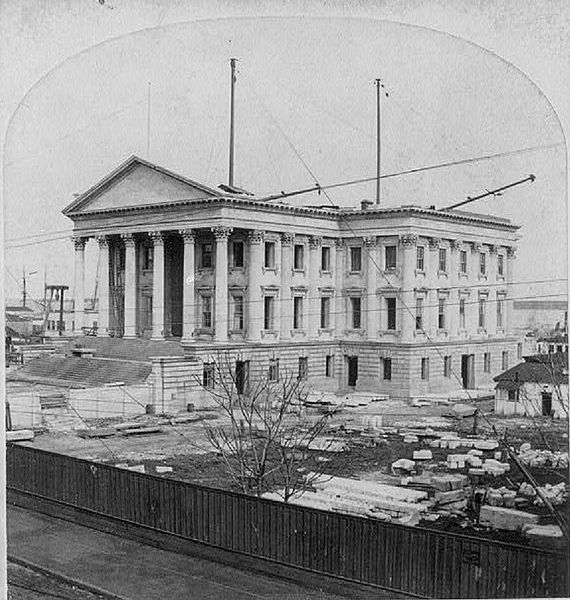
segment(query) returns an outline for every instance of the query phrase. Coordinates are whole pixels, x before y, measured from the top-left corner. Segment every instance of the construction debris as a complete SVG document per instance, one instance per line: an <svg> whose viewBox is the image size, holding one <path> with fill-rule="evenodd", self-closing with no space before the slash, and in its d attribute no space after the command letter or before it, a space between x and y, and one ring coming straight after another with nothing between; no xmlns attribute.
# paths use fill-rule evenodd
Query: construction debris
<svg viewBox="0 0 570 600"><path fill-rule="evenodd" d="M409 471L413 470L415 467L415 461L407 459L401 458L392 463L392 468L395 469L397 468Z"/></svg>
<svg viewBox="0 0 570 600"><path fill-rule="evenodd" d="M6 442L29 441L34 440L34 431L30 430L26 430L22 430L10 431L6 431Z"/></svg>
<svg viewBox="0 0 570 600"><path fill-rule="evenodd" d="M532 450L529 443L521 445L519 452L519 460L525 465L532 467L549 467L567 469L569 464L568 452L553 452L549 450Z"/></svg>
<svg viewBox="0 0 570 600"><path fill-rule="evenodd" d="M162 473L173 472L173 468L170 466L164 466L156 465L156 467L155 468L157 473Z"/></svg>
<svg viewBox="0 0 570 600"><path fill-rule="evenodd" d="M514 531L522 530L523 526L529 524L538 525L539 516L538 515L513 509L485 505L481 507L479 523L482 525L498 529Z"/></svg>
<svg viewBox="0 0 570 600"><path fill-rule="evenodd" d="M77 435L82 438L86 439L91 438L105 438L115 436L117 433L116 429L109 427L99 427L101 428L80 429L76 431Z"/></svg>

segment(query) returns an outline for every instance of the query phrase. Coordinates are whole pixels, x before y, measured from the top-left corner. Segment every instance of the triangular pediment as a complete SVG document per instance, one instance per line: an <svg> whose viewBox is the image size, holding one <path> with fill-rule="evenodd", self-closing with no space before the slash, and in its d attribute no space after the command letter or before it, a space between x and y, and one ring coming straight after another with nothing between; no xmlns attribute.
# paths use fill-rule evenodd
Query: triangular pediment
<svg viewBox="0 0 570 600"><path fill-rule="evenodd" d="M81 195L62 212L69 216L78 215L95 211L103 211L127 208L145 207L166 204L186 200L201 199L221 196L220 192L169 171L163 168L136 157L131 158L91 188Z"/></svg>

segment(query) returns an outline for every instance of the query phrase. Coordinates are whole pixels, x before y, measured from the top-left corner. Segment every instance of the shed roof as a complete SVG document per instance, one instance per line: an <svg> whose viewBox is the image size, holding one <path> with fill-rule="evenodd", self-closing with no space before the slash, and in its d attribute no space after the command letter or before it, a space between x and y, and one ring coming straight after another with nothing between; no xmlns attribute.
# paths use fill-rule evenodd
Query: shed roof
<svg viewBox="0 0 570 600"><path fill-rule="evenodd" d="M504 389L511 390L520 388L524 383L561 384L568 383L568 353L553 353L551 354L542 354L525 357L524 362L518 364L507 370L494 378L497 383L497 389Z"/></svg>

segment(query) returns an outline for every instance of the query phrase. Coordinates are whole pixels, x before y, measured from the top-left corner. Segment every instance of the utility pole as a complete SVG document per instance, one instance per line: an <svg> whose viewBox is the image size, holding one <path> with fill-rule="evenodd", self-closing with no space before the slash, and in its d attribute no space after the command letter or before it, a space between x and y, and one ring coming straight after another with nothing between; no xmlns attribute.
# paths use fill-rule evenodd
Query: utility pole
<svg viewBox="0 0 570 600"><path fill-rule="evenodd" d="M388 93L385 91L385 87L380 78L375 79L377 107L377 130L376 134L377 142L377 162L376 185L376 204L379 205L381 196L381 95L383 94L387 97L389 97Z"/></svg>
<svg viewBox="0 0 570 600"><path fill-rule="evenodd" d="M151 120L151 83L149 80L148 84L147 103L147 146L146 151L147 159L151 158L150 157L150 142Z"/></svg>
<svg viewBox="0 0 570 600"><path fill-rule="evenodd" d="M27 298L26 283L26 277L25 266L23 267L22 284L22 305L25 309L26 305Z"/></svg>
<svg viewBox="0 0 570 600"><path fill-rule="evenodd" d="M231 79L230 96L230 128L229 151L229 177L228 182L229 186L233 186L234 182L234 128L235 106L235 100L236 64L237 58L230 58Z"/></svg>

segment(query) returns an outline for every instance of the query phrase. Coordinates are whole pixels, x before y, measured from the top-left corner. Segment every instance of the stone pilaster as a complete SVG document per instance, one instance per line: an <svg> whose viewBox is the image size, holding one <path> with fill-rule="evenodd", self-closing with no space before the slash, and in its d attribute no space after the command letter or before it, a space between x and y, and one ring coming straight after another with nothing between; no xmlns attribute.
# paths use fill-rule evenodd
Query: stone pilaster
<svg viewBox="0 0 570 600"><path fill-rule="evenodd" d="M182 341L192 341L194 332L196 316L195 303L195 236L193 230L188 229L178 231L183 239L184 246L183 283L184 281L183 294L183 330Z"/></svg>
<svg viewBox="0 0 570 600"><path fill-rule="evenodd" d="M342 237L335 239L335 285L334 308L334 323L336 335L339 339L343 336L343 332L346 326L346 316L344 308L344 298L342 293L343 283L343 275L345 270L346 250L346 245Z"/></svg>
<svg viewBox="0 0 570 600"><path fill-rule="evenodd" d="M318 330L320 326L320 303L319 292L320 270L320 251L322 243L322 237L311 236L309 240L309 251L308 290L309 303L308 318L308 333L310 341L318 339Z"/></svg>
<svg viewBox="0 0 570 600"><path fill-rule="evenodd" d="M293 313L291 287L293 260L292 249L294 238L294 234L290 233L281 233L281 289L280 306L281 310L280 337L281 340L286 340L291 337L292 321L292 311Z"/></svg>
<svg viewBox="0 0 570 600"><path fill-rule="evenodd" d="M459 252L461 248L461 242L458 240L451 240L450 245L449 259L450 263L448 271L449 275L449 284L450 292L447 301L446 311L447 327L450 338L457 338L459 330L459 265Z"/></svg>
<svg viewBox="0 0 570 600"><path fill-rule="evenodd" d="M416 251L418 236L414 234L405 234L400 236L399 241L403 253L402 260L402 292L400 295L400 309L399 313L400 323L399 327L402 341L407 342L412 341L415 328L415 310L414 291Z"/></svg>
<svg viewBox="0 0 570 600"><path fill-rule="evenodd" d="M164 304L165 286L165 265L164 238L162 232L152 232L148 234L153 243L153 284L152 307L152 340L160 340L164 339L165 322L165 308Z"/></svg>
<svg viewBox="0 0 570 600"><path fill-rule="evenodd" d="M137 297L136 264L136 242L134 237L131 233L120 234L125 246L125 269L124 310L124 329L123 338L136 338Z"/></svg>
<svg viewBox="0 0 570 600"><path fill-rule="evenodd" d="M507 250L506 271L507 291L505 302L505 314L504 316L505 320L504 329L507 336L513 335L513 302L512 298L513 290L513 284L515 276L515 267L516 247L508 247Z"/></svg>
<svg viewBox="0 0 570 600"><path fill-rule="evenodd" d="M248 340L253 341L259 341L261 338L261 331L263 323L263 302L261 296L261 280L262 268L264 231L253 230L248 233L249 249L248 280L248 320L247 324L248 336Z"/></svg>
<svg viewBox="0 0 570 600"><path fill-rule="evenodd" d="M215 320L214 325L215 329L214 340L220 342L227 342L229 325L228 314L228 240L232 232L232 228L221 226L211 228L216 242L215 285Z"/></svg>
<svg viewBox="0 0 570 600"><path fill-rule="evenodd" d="M85 245L88 239L80 236L72 238L74 245L74 313L75 329L80 334L85 324Z"/></svg>
<svg viewBox="0 0 570 600"><path fill-rule="evenodd" d="M99 267L100 271L98 274L99 279L98 292L99 299L98 310L98 321L97 336L109 336L110 300L110 293L109 274L110 270L109 257L109 239L105 236L98 236L96 239L99 245Z"/></svg>
<svg viewBox="0 0 570 600"><path fill-rule="evenodd" d="M377 240L376 236L364 237L364 246L366 249L367 262L366 267L366 279L367 283L366 287L367 291L366 298L366 337L369 339L377 339L380 327L379 320L378 299L376 295L377 283L377 275L379 267L377 257Z"/></svg>

